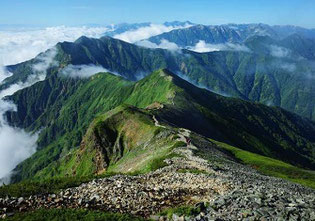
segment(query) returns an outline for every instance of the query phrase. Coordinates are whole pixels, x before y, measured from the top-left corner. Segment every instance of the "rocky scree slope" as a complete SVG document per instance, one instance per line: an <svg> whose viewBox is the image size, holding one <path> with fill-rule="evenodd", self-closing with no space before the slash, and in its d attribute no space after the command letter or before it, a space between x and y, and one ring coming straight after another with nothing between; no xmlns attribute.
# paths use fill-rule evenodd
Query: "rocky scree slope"
<svg viewBox="0 0 315 221"><path fill-rule="evenodd" d="M276 178L261 175L255 170L236 161L218 146L207 139L186 129L175 129L157 122L161 130L171 130L177 136L173 138L178 142L184 141L187 137L191 137L192 141L190 145L179 146L171 150L177 155L164 160L166 166L143 175L132 176L128 175L117 175L112 177L92 180L77 187L65 189L55 194L33 195L29 197L14 197L0 198L0 213L3 218L17 211L23 212L41 208L79 208L103 210L124 213L129 213L158 220L237 220L241 219L258 220L278 219L283 220L311 220L315 219L314 206L315 191L311 189ZM165 209L181 205L195 205L195 212L191 214L171 213L158 213Z"/></svg>

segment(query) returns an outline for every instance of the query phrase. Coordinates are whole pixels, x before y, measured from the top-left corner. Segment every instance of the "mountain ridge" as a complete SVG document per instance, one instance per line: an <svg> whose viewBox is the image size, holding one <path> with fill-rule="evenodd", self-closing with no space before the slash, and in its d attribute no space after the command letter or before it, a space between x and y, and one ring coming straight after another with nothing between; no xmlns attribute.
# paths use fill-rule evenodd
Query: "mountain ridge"
<svg viewBox="0 0 315 221"><path fill-rule="evenodd" d="M203 89L198 88L165 69L152 74L137 82L131 82L114 75L101 73L84 80L60 78L53 76L13 95L8 98L18 104L17 112L7 112L9 122L31 130L35 130L44 127L39 137L39 150L30 158L18 166L13 181L17 181L31 177L64 155L70 150L78 147L90 123L97 116L124 103L137 106L139 108L144 108L155 102L163 103L163 108L152 112L161 122L186 128L211 138L240 146L247 150L276 158L301 166L314 168L314 157L311 152L315 143L312 133L315 129L315 123L278 108L272 108L261 104L249 102L233 98L226 98ZM29 114L22 118L18 119L19 113L30 113L29 108L37 108L43 104L38 100L46 100L57 91L40 93L49 97L40 99L36 97L22 108L19 104L20 96L26 95L32 91L37 91L42 85L46 85L49 81L53 84L53 80L60 83L60 92L65 93L63 84L68 86L69 95L60 97L41 114L30 121ZM187 119L184 123L181 119Z"/></svg>

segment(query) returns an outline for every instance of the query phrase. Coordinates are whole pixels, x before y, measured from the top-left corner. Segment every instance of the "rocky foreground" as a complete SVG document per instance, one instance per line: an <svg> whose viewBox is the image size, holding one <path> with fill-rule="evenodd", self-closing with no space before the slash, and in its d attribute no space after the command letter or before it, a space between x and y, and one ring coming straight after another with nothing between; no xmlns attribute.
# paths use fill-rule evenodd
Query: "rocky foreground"
<svg viewBox="0 0 315 221"><path fill-rule="evenodd" d="M180 217L174 213L171 220L315 220L315 190L311 189L279 179L262 175L253 169L236 162L227 155L219 150L215 145L204 139L193 140L192 144L187 147L181 147L173 150L182 156L166 160L168 166L145 175L133 176L119 175L108 178L96 179L74 188L65 189L56 194L36 195L25 198L16 198L12 197L0 198L0 215L4 218L18 211L30 211L39 208L82 208L103 210L107 211L133 214L157 220L165 220L169 218L157 214L164 209L181 205L194 205L199 208L200 213L193 217ZM185 130L179 136L182 141L189 131Z"/></svg>

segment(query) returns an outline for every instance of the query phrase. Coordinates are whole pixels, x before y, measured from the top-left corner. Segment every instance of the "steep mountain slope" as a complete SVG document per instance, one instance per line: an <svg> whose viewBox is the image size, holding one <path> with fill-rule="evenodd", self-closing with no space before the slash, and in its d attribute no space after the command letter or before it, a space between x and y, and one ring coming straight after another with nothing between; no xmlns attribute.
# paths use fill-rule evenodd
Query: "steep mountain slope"
<svg viewBox="0 0 315 221"><path fill-rule="evenodd" d="M287 25L281 26L283 25L276 25L271 27L275 30L276 30L278 35L282 38L288 37L288 36L292 35L297 34L304 37L309 38L315 38L315 29L309 29L297 26Z"/></svg>
<svg viewBox="0 0 315 221"><path fill-rule="evenodd" d="M34 178L52 177L57 176L61 177L70 176L88 176L92 174L111 173L140 173L152 171L154 161L166 155L179 144L184 145L174 139L174 132L168 130L157 125L155 125L151 115L144 110L141 110L131 106L124 105L116 108L98 117L92 122L82 140L80 148L74 150L57 161L53 163L39 173Z"/></svg>
<svg viewBox="0 0 315 221"><path fill-rule="evenodd" d="M291 58L270 56L270 48L268 44L266 45L270 38L252 38L247 41L247 46L261 51L258 53L252 53L225 51L206 53L197 53L185 50L176 52L160 49L150 49L140 47L107 37L99 39L90 39L83 36L74 43L64 42L57 45L57 52L54 59L58 66L54 65L47 71L48 75L55 72L69 64L78 65L87 65L91 64L100 65L109 70L116 72L129 79L134 80L138 79L160 68L166 68L197 85L202 87L206 87L215 92L248 100L279 106L308 118L315 119L315 108L314 103L315 93L313 73L313 63L306 60L297 60L296 57ZM14 75L6 80L0 87L1 90L15 83L27 81L27 77L38 73L34 72L32 66L37 62L38 58L16 65L7 67Z"/></svg>
<svg viewBox="0 0 315 221"><path fill-rule="evenodd" d="M263 54L275 57L285 58L295 64L299 64L300 62L304 65L309 67L302 62L310 61L314 61L315 46L314 48L315 39L308 39L297 34L293 34L281 40L275 40L268 36L254 36L247 39L244 44L249 48L255 53L259 54Z"/></svg>
<svg viewBox="0 0 315 221"><path fill-rule="evenodd" d="M40 171L55 164L57 160L66 155L70 149L78 147L89 125L95 117L123 103L129 104L144 108L155 102L163 103L163 109L150 111L160 120L181 127L188 128L208 137L239 146L251 151L306 167L314 168L314 136L315 126L313 122L278 108L271 108L263 105L230 98L226 98L196 87L166 70L160 70L137 82L131 82L110 74L98 74L85 80L75 79L69 79L52 75L47 79L21 91L8 98L18 104L17 112L8 112L7 116L11 123L17 125L25 127L29 130L42 129L39 140L39 151L30 158L18 166L13 180L16 181L36 176L40 177ZM34 93L54 81L58 82L59 88L50 86L53 90L48 90L44 93ZM47 106L43 105L43 101L50 100L52 96L57 98ZM39 109L40 115L32 115ZM25 97L32 97L32 99L22 99ZM57 170L56 175L60 175Z"/></svg>
<svg viewBox="0 0 315 221"><path fill-rule="evenodd" d="M315 59L315 36L313 39L309 39L297 34L293 34L281 40L279 44L284 47L289 49L297 54L301 57L308 59L313 60Z"/></svg>

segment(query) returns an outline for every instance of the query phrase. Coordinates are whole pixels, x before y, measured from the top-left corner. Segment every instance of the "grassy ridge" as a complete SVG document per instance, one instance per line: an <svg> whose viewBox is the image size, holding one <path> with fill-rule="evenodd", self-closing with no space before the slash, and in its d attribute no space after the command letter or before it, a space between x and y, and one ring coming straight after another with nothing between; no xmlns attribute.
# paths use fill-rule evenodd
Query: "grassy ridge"
<svg viewBox="0 0 315 221"><path fill-rule="evenodd" d="M19 182L19 183L1 186L0 189L0 197L6 197L7 195L17 197L23 196L21 197L28 196L37 194L41 194L54 193L60 190L60 189L64 189L73 187L78 186L82 183L87 182L97 177L91 176L87 176L89 177L70 177L56 178L46 179L39 181L31 181L33 180Z"/></svg>
<svg viewBox="0 0 315 221"><path fill-rule="evenodd" d="M257 154L246 151L232 146L224 143L213 140L210 140L220 147L230 152L235 158L239 160L245 164L250 166L267 175L277 177L284 179L304 185L315 189L315 171L308 170L304 170L300 168L296 167L284 162Z"/></svg>

